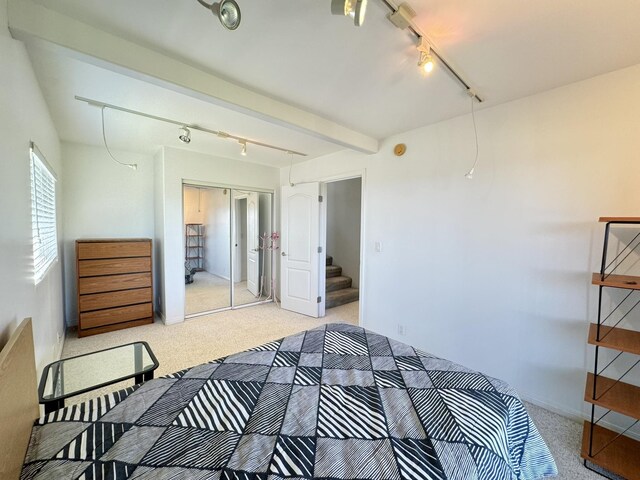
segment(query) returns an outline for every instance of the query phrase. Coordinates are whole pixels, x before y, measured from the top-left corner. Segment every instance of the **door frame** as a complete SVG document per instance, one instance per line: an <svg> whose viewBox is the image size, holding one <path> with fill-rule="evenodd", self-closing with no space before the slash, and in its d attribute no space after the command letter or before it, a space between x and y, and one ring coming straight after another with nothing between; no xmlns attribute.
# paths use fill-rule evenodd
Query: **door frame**
<svg viewBox="0 0 640 480"><path fill-rule="evenodd" d="M233 191L249 191L259 193L266 193L271 194L271 221L272 229L278 219L276 213L276 207L277 193L275 189L228 184L187 179L183 178L181 184L181 194L182 198L181 207L181 219L182 223L181 246L183 252L185 247L184 228L184 186L199 188L220 188L229 190L230 200L233 200ZM230 216L231 234L229 239L230 255L230 300L231 306L190 314L184 314L185 320L224 311L241 309L257 305L270 303L274 302L275 292L268 299L241 305L234 306L234 270L233 266L235 261L234 246L235 201L230 201ZM271 258L272 264L272 276L276 274L276 270L274 259L272 254ZM186 304L186 285L182 285L185 289L182 310L184 313Z"/></svg>
<svg viewBox="0 0 640 480"><path fill-rule="evenodd" d="M321 178L315 181L320 182L320 190L323 197L323 201L320 208L320 244L322 251L320 255L322 274L320 280L319 287L322 294L322 300L320 306L321 317L326 316L326 309L325 305L326 297L326 276L323 269L326 264L327 249L327 184L350 179L361 178L361 191L360 218L361 222L360 229L360 251L359 314L358 323L360 327L365 327L366 323L365 318L364 303L366 288L366 251L365 247L366 217L366 168L363 168Z"/></svg>

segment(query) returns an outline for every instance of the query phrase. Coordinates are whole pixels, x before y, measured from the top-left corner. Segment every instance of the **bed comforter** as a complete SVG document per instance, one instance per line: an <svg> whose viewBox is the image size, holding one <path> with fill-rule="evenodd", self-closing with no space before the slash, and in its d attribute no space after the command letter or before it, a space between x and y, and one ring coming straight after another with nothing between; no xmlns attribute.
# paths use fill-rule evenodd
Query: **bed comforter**
<svg viewBox="0 0 640 480"><path fill-rule="evenodd" d="M225 479L266 480L286 478L305 479L514 479L531 480L557 474L552 456L513 388L502 382L370 331L344 324L329 324L81 404L53 412L35 423L21 479Z"/></svg>

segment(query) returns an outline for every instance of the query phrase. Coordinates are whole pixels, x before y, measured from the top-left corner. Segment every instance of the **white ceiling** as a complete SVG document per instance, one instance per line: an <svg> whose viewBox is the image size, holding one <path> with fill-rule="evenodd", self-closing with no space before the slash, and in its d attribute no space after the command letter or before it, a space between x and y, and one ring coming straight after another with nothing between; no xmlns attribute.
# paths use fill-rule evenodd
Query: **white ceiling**
<svg viewBox="0 0 640 480"><path fill-rule="evenodd" d="M330 15L330 0L238 0L244 16L240 28L232 33L223 29L212 15L194 0L35 0L46 7L200 67L242 85L297 106L374 137L382 138L468 112L471 105L462 88L442 67L423 79L416 66L417 58L412 37L397 29L386 18L387 10L380 0L370 0L365 25L357 29L348 19ZM634 0L591 1L587 6L583 0L539 0L532 2L508 0L408 0L418 13L416 22L486 100L486 107L640 63L640 1ZM215 129L224 128L250 137L252 133L271 143L284 139L286 148L302 149L314 156L339 149L331 144L228 111L143 84L97 68L33 52L38 73L63 138L73 140L80 130L86 139L91 137L87 108L68 101L75 93L172 117L198 112L201 118L192 119ZM55 85L47 85L52 78L59 79Z"/></svg>
<svg viewBox="0 0 640 480"><path fill-rule="evenodd" d="M342 148L311 136L206 102L62 55L36 43L28 43L28 51L60 138L64 141L103 146L100 109L74 99L75 95L178 121L232 134L308 154L312 158L337 151ZM105 132L109 148L154 155L163 144L203 153L279 167L303 161L307 158L248 144L248 156L240 156L241 147L237 142L210 134L193 130L191 143L186 145L177 139L180 127L115 110L105 109Z"/></svg>

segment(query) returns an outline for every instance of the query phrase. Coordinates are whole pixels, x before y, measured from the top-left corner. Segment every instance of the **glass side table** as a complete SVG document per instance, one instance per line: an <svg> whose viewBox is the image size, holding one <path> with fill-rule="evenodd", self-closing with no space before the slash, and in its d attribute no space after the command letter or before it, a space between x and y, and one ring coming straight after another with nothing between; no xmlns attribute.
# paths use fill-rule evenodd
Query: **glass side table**
<svg viewBox="0 0 640 480"><path fill-rule="evenodd" d="M153 379L154 371L158 368L159 364L149 345L145 341L132 343L56 361L46 366L43 371L39 387L39 403L44 405L45 415L64 407L64 399L133 378L136 384Z"/></svg>

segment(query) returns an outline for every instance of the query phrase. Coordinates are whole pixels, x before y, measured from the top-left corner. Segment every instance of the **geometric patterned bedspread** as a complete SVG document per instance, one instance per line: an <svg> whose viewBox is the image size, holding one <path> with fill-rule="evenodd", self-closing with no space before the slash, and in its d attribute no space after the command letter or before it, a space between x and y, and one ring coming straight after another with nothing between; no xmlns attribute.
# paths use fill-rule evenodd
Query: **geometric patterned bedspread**
<svg viewBox="0 0 640 480"><path fill-rule="evenodd" d="M343 324L329 324L81 404L55 412L35 422L21 479L238 479L242 480L309 479L447 479L528 480L557 475L554 460L514 390L503 382L358 327Z"/></svg>

